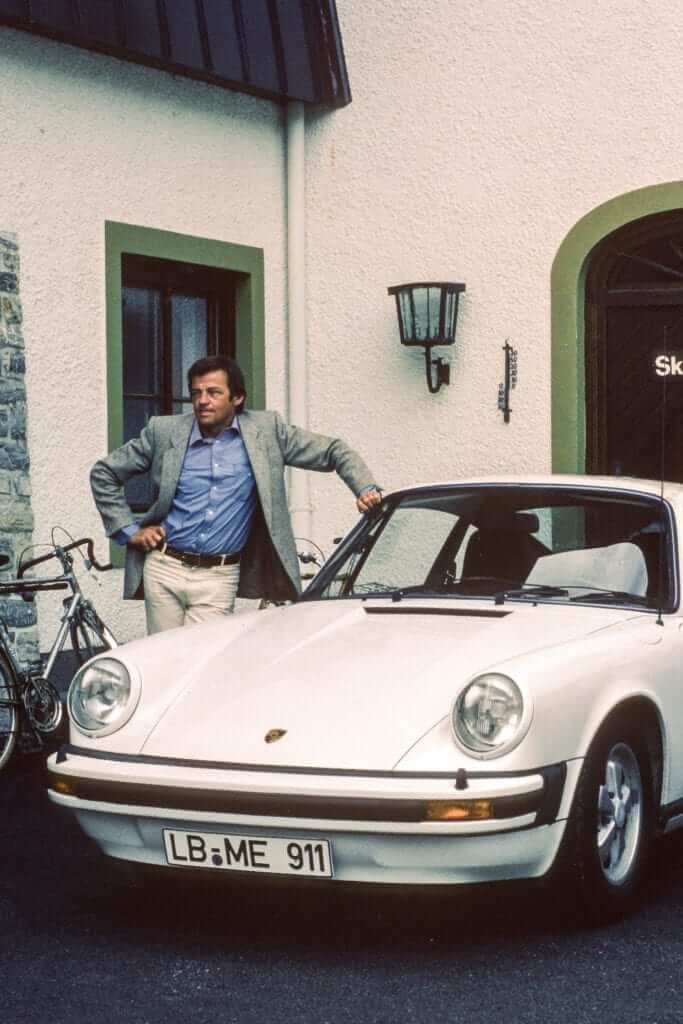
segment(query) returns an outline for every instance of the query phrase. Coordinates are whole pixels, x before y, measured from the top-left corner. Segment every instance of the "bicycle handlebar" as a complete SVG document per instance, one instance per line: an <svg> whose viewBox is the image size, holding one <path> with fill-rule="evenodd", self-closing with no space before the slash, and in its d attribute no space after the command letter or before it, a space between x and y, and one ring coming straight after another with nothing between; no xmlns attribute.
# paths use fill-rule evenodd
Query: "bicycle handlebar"
<svg viewBox="0 0 683 1024"><path fill-rule="evenodd" d="M95 557L93 539L85 537L63 546L59 545L55 545L54 549L47 554L31 559L19 566L17 573L17 578L21 579L26 571L32 567L56 557L60 557L60 551L64 553L83 545L87 545L87 559L91 566L95 567L98 571L106 571L112 568L112 563L100 564Z"/></svg>

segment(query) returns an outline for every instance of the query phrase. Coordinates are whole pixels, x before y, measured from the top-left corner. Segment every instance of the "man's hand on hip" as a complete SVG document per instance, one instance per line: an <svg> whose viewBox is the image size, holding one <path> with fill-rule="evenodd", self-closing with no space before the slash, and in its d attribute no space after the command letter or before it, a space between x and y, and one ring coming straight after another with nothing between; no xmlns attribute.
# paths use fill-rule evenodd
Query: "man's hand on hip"
<svg viewBox="0 0 683 1024"><path fill-rule="evenodd" d="M135 532L128 541L130 545L147 552L157 548L165 542L165 529L160 525L153 525L142 527Z"/></svg>
<svg viewBox="0 0 683 1024"><path fill-rule="evenodd" d="M382 499L380 493L374 488L366 489L358 495L356 501L358 510L362 513L368 512L371 508L380 504Z"/></svg>

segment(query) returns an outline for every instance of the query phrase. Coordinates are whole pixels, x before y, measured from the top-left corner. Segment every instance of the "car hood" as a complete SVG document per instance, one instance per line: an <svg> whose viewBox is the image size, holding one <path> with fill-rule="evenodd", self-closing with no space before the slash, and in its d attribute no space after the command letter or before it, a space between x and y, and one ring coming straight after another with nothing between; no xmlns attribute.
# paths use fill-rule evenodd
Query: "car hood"
<svg viewBox="0 0 683 1024"><path fill-rule="evenodd" d="M390 770L423 735L449 713L454 698L469 677L537 649L574 640L627 619L633 611L510 603L497 609L489 602L402 601L347 601L309 602L257 615L263 619L202 658L201 668L188 673L178 694L148 736L141 752L151 755L265 765ZM187 629L177 632L185 645L193 641L193 633ZM269 743L271 730L283 730L283 736ZM172 649L163 671L172 670ZM200 626L195 641L207 635Z"/></svg>

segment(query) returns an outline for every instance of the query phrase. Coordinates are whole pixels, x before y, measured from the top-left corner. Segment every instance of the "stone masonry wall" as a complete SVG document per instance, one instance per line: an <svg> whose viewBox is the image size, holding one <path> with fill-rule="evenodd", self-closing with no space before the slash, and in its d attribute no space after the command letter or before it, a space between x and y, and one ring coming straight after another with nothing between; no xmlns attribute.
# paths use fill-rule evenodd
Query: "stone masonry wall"
<svg viewBox="0 0 683 1024"><path fill-rule="evenodd" d="M0 554L9 556L12 562L0 572L0 581L15 575L22 552L32 544L33 523L26 430L25 358L19 285L19 250L16 235L0 230ZM10 633L18 660L26 666L40 662L36 606L18 597L0 597L0 614Z"/></svg>

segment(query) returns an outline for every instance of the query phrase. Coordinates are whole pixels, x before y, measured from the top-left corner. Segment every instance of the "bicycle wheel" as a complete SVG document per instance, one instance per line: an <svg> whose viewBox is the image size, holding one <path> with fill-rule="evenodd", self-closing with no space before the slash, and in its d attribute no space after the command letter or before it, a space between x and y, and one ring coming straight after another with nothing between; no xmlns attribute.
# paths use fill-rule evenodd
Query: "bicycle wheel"
<svg viewBox="0 0 683 1024"><path fill-rule="evenodd" d="M109 632L96 614L92 612L87 612L72 620L70 624L70 632L72 647L78 661L82 665L97 654L110 649L113 645Z"/></svg>
<svg viewBox="0 0 683 1024"><path fill-rule="evenodd" d="M48 679L40 676L34 676L29 679L28 684L23 694L23 702L28 717L32 725L38 732L45 733L54 732L60 725L63 713L63 705L58 691Z"/></svg>
<svg viewBox="0 0 683 1024"><path fill-rule="evenodd" d="M10 664L4 654L0 651L0 770L6 765L10 758L16 743L19 725L16 677Z"/></svg>

